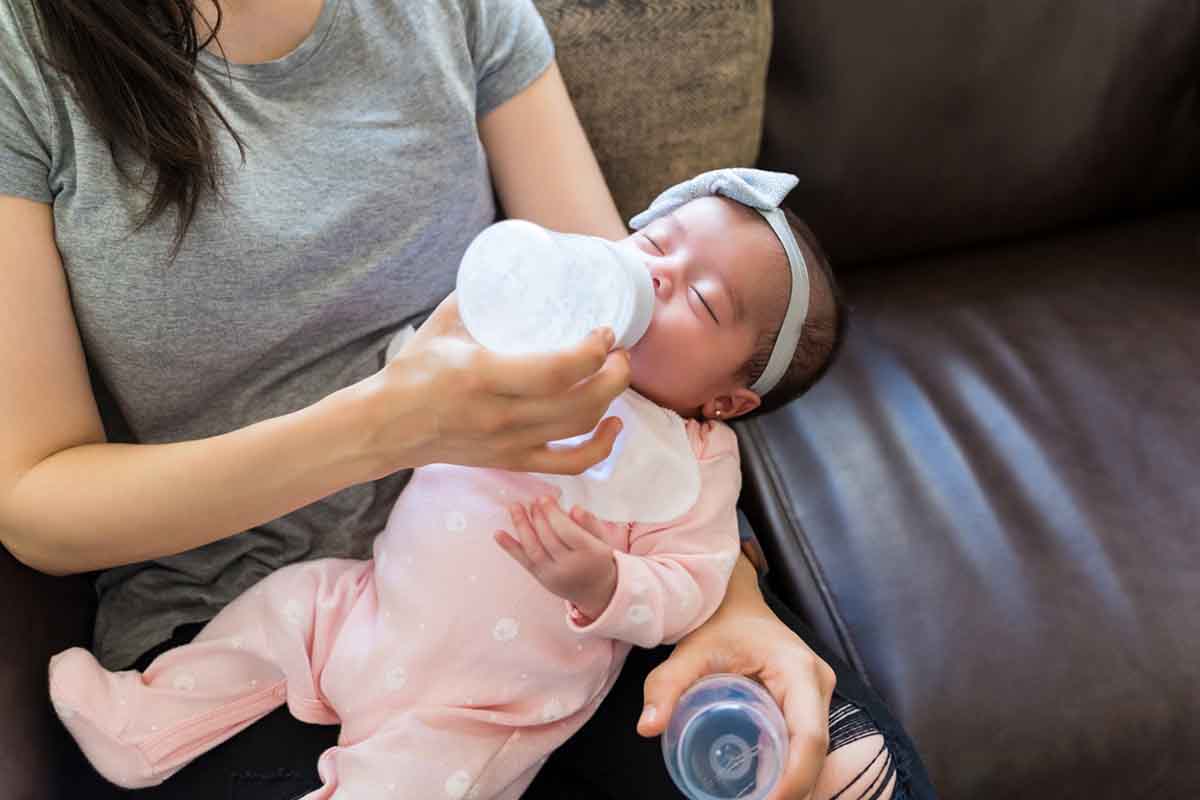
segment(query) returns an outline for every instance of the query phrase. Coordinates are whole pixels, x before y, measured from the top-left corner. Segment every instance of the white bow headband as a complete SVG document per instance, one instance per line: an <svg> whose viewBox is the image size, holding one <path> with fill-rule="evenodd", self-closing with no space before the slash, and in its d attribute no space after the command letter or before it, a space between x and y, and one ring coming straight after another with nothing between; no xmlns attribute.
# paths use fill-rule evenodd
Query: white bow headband
<svg viewBox="0 0 1200 800"><path fill-rule="evenodd" d="M791 288L788 308L766 367L750 389L761 396L772 390L786 372L800 339L809 304L809 278L806 262L780 204L799 181L795 175L745 168L729 168L706 172L666 190L657 197L647 209L630 220L630 228L639 230L655 220L700 197L718 195L726 197L756 210L764 217L784 247L791 271Z"/></svg>

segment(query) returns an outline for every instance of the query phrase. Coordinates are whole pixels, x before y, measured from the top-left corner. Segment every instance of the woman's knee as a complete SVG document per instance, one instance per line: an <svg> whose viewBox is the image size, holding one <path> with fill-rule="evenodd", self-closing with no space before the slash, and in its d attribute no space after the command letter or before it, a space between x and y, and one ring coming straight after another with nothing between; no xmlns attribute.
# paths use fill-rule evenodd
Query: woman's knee
<svg viewBox="0 0 1200 800"><path fill-rule="evenodd" d="M818 781L813 797L817 800L890 800L893 796L896 777L893 759L882 734L875 734L846 743L828 755Z"/></svg>

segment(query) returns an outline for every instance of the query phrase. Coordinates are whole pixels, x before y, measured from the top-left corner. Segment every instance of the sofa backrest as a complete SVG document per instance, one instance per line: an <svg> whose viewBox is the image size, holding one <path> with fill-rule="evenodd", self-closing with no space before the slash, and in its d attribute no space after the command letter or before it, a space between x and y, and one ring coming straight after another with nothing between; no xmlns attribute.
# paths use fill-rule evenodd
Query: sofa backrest
<svg viewBox="0 0 1200 800"><path fill-rule="evenodd" d="M789 198L792 207L810 222L836 263L867 260L1025 234L1074 222L1171 204L1200 178L1200 103L1196 92L1200 58L1200 6L1193 0L1145 0L1135 3L1101 3L1090 0L777 0L761 165L797 173L802 182Z"/></svg>
<svg viewBox="0 0 1200 800"><path fill-rule="evenodd" d="M534 0L555 40L559 67L625 221L645 208L662 189L699 172L723 166L753 165L760 145L767 64L771 42L771 0Z"/></svg>

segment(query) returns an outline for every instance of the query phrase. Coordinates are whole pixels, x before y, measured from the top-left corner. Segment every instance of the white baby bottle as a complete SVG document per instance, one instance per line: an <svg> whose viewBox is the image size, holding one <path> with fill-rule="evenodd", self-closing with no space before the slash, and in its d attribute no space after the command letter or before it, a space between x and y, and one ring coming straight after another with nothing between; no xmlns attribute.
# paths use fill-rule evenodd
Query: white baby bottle
<svg viewBox="0 0 1200 800"><path fill-rule="evenodd" d="M554 232L525 220L506 220L487 227L471 242L460 263L456 287L460 316L469 333L484 346L498 353L513 354L557 351L576 344L596 328L607 325L614 331L616 347L629 348L646 332L653 314L655 296L651 275L636 254L602 238Z"/></svg>
<svg viewBox="0 0 1200 800"><path fill-rule="evenodd" d="M681 697L662 736L662 747L668 771L678 788L691 800L763 800L772 789L782 773L787 755L788 737L786 723L775 701L759 683L738 675L722 673L707 676L694 683Z"/></svg>

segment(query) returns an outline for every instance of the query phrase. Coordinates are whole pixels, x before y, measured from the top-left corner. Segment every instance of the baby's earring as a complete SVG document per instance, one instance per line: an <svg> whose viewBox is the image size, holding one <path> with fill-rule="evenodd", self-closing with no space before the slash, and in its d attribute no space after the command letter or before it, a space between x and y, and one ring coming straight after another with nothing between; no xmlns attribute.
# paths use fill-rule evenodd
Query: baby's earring
<svg viewBox="0 0 1200 800"><path fill-rule="evenodd" d="M722 415L722 411L718 409L714 413L716 418L720 418Z"/></svg>

